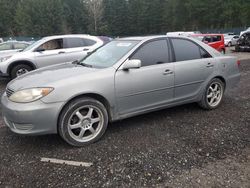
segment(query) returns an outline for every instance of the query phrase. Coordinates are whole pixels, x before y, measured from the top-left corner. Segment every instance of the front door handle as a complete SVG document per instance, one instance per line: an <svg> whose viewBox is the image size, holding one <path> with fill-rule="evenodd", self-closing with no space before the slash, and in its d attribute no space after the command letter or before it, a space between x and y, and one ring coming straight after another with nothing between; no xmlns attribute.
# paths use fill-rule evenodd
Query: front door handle
<svg viewBox="0 0 250 188"><path fill-rule="evenodd" d="M207 63L206 67L210 68L208 67L214 67L214 64L210 63Z"/></svg>
<svg viewBox="0 0 250 188"><path fill-rule="evenodd" d="M175 73L171 70L168 69L164 71L163 75L169 75Z"/></svg>
<svg viewBox="0 0 250 188"><path fill-rule="evenodd" d="M64 51L60 51L60 52L57 53L59 54L64 54L65 52Z"/></svg>

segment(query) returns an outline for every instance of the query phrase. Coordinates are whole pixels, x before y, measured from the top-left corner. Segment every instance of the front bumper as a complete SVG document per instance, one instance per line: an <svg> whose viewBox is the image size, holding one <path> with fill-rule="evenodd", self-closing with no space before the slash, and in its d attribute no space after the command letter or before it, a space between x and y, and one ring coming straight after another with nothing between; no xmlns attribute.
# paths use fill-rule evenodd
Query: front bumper
<svg viewBox="0 0 250 188"><path fill-rule="evenodd" d="M4 93L1 99L2 107L2 111L5 124L14 132L18 134L29 135L57 134L57 122L60 111L64 103L54 103L46 104L39 100L34 102L25 104L21 103L15 103L9 100L5 93Z"/></svg>

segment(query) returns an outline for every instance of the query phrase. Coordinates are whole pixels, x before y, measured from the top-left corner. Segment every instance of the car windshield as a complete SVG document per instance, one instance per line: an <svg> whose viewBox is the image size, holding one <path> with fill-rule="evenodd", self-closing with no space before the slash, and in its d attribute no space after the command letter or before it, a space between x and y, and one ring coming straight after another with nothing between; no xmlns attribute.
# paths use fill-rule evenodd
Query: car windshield
<svg viewBox="0 0 250 188"><path fill-rule="evenodd" d="M122 40L118 41L112 41L104 46L96 50L97 51L93 53L88 56L82 60L79 64L86 65L91 67L104 68L110 67L114 65L116 63L127 53L137 44L140 42L138 41L125 41Z"/></svg>

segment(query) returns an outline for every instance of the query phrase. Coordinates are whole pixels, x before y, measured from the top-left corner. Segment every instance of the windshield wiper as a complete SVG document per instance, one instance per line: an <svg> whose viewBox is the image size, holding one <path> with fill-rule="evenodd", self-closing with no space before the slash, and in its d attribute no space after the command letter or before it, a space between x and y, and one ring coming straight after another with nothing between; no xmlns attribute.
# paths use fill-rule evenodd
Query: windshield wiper
<svg viewBox="0 0 250 188"><path fill-rule="evenodd" d="M73 61L72 64L80 65L85 67L89 67L92 68L93 66L88 64L82 63L76 60L77 61Z"/></svg>

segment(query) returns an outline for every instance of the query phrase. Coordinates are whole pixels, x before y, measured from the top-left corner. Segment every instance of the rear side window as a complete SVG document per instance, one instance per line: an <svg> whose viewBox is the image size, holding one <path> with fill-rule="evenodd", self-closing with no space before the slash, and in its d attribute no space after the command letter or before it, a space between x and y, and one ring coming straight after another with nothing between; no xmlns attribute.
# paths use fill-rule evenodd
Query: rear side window
<svg viewBox="0 0 250 188"><path fill-rule="evenodd" d="M81 38L66 38L65 41L65 47L68 48L73 48L82 47L86 46L83 39Z"/></svg>
<svg viewBox="0 0 250 188"><path fill-rule="evenodd" d="M23 49L27 47L28 45L29 44L21 43L14 43L14 49Z"/></svg>
<svg viewBox="0 0 250 188"><path fill-rule="evenodd" d="M168 45L166 40L156 40L158 41L154 41L147 43L138 50L131 58L132 59L137 59L141 60L142 64L142 66L147 66L165 63L169 63L169 54Z"/></svg>
<svg viewBox="0 0 250 188"><path fill-rule="evenodd" d="M96 42L96 41L89 39L83 39L85 44L87 45L85 46L91 46L97 43Z"/></svg>
<svg viewBox="0 0 250 188"><path fill-rule="evenodd" d="M5 44L0 44L0 51L3 50L11 50L12 48L12 44L10 43L3 43Z"/></svg>
<svg viewBox="0 0 250 188"><path fill-rule="evenodd" d="M188 40L182 39L171 39L173 46L175 54L176 61L183 61L190 60L199 59L201 58L201 54L200 47L194 43Z"/></svg>

